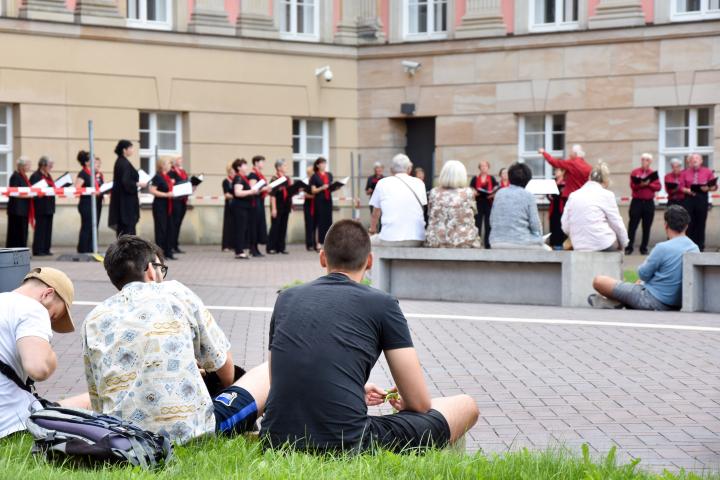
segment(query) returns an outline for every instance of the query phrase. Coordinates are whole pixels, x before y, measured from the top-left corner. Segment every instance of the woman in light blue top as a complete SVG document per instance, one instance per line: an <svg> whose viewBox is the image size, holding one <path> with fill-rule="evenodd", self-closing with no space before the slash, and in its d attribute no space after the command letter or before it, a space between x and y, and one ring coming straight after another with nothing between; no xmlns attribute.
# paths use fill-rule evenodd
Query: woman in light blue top
<svg viewBox="0 0 720 480"><path fill-rule="evenodd" d="M532 172L526 164L514 163L508 170L510 186L497 192L491 213L490 220L491 227L489 240L492 248L514 248L544 248L542 227L539 216L535 196L525 189L532 176Z"/></svg>

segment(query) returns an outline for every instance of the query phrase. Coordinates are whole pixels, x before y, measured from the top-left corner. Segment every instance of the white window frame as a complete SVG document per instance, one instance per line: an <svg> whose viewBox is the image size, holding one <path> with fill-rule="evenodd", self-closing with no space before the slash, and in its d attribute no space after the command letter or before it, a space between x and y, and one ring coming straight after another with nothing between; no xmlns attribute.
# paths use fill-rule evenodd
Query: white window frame
<svg viewBox="0 0 720 480"><path fill-rule="evenodd" d="M172 30L173 0L166 0L166 15L167 21L161 21L147 20L147 0L139 0L140 7L139 18L130 18L130 8L129 4L131 0L126 1L128 19L126 19L127 27L160 30Z"/></svg>
<svg viewBox="0 0 720 480"><path fill-rule="evenodd" d="M564 112L551 112L553 113L525 114L519 115L518 136L518 161L523 164L529 159L543 159L544 169L543 176L535 176L532 178L542 178L549 179L554 178L553 167L536 151L529 151L524 149L525 144L526 122L527 117L544 115L544 144L543 148L551 155L556 158L565 158L565 150L552 150L553 139L552 135L557 132L553 132L553 116L558 115L565 115L565 128L562 132L565 137L565 141L563 147L567 144L567 114Z"/></svg>
<svg viewBox="0 0 720 480"><path fill-rule="evenodd" d="M313 12L314 31L311 33L297 33L297 4L298 0L279 0L280 30L280 35L282 39L312 42L318 42L320 39L320 14L321 0L303 0L303 4L312 1L314 5ZM287 21L285 14L285 9L288 2L291 6L290 13L290 28L288 28Z"/></svg>
<svg viewBox="0 0 720 480"><path fill-rule="evenodd" d="M720 18L720 9L716 9L710 10L710 0L700 0L700 11L694 12L679 12L677 8L677 0L671 0L671 21L675 22L690 21L707 20Z"/></svg>
<svg viewBox="0 0 720 480"><path fill-rule="evenodd" d="M714 130L716 127L713 123L710 124L711 128L709 136L710 142L710 146L698 146L697 141L698 119L698 109L709 108L710 112L709 117L712 122L714 113L712 106L699 106L697 107L668 108L659 110L658 133L658 149L659 155L657 168L659 176L662 180L668 172L666 168L666 162L668 158L678 158L684 162L687 155L691 153L697 153L701 155L710 155L710 161L708 167L712 169L716 161L715 157L716 153L713 146L714 140ZM688 147L666 147L666 116L668 111L684 111L689 110L688 129ZM662 194L665 194L664 185L664 181L662 182Z"/></svg>
<svg viewBox="0 0 720 480"><path fill-rule="evenodd" d="M544 32L567 31L575 30L579 29L580 4L580 0L578 0L578 20L569 22L562 21L564 10L564 0L555 0L555 22L549 23L535 24L535 0L528 0L529 21L528 26L530 32Z"/></svg>
<svg viewBox="0 0 720 480"><path fill-rule="evenodd" d="M6 139L0 139L0 154L6 154L6 160L5 165L0 165L0 170L7 176L5 184L0 186L4 187L9 183L9 179L14 169L13 142L13 133L12 124L13 120L12 115L12 106L7 104L0 104L0 124L4 124L6 127ZM3 202L7 202L7 197L0 197Z"/></svg>
<svg viewBox="0 0 720 480"><path fill-rule="evenodd" d="M304 178L305 173L308 165L313 163L320 156L328 160L328 170L330 169L329 150L329 120L317 118L293 118L293 122L298 120L299 124L298 141L300 151L297 153L293 151L293 163L292 167L294 170L295 162L299 163L299 177ZM314 152L310 153L307 152L307 121L322 121L322 152L318 153Z"/></svg>
<svg viewBox="0 0 720 480"><path fill-rule="evenodd" d="M149 117L149 147L143 149L139 140L138 150L140 158L149 158L149 163L147 173L152 176L155 171L155 164L157 159L156 154L156 148L158 136L157 119L157 114L168 114L175 115L175 125L176 143L174 149L157 149L157 157L170 156L182 156L182 114L178 112L156 112L142 111L138 114L147 114ZM138 129L139 133L146 130ZM138 115L138 123L140 118Z"/></svg>
<svg viewBox="0 0 720 480"><path fill-rule="evenodd" d="M414 33L410 33L410 0L403 0L402 6L403 10L402 19L403 17L403 39L410 41L417 41L443 39L448 38L448 32L451 21L450 19L451 9L451 0L427 0L428 8L427 24L428 32ZM435 21L435 5L439 3L446 3L446 30L440 31L431 31L429 27L434 27Z"/></svg>

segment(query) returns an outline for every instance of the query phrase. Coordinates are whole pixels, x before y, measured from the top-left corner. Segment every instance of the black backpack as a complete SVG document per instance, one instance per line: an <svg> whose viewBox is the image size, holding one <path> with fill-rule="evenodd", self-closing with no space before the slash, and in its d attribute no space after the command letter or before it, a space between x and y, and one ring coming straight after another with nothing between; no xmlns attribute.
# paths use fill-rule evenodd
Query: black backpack
<svg viewBox="0 0 720 480"><path fill-rule="evenodd" d="M32 452L36 454L44 454L50 459L72 460L91 465L101 463L128 464L146 469L153 469L165 465L172 457L172 446L168 438L142 429L131 422L125 421L113 416L96 413L82 409L57 407L50 407L32 412L25 425L35 440Z"/></svg>

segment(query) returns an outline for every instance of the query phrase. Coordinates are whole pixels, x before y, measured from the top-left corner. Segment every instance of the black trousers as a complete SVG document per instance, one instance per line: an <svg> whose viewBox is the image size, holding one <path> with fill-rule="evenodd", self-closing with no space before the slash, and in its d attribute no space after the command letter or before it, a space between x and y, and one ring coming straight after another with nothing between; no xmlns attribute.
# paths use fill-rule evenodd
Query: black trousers
<svg viewBox="0 0 720 480"><path fill-rule="evenodd" d="M707 194L700 193L695 196L690 196L686 197L684 205L690 216L691 220L687 231L687 235L699 248L703 252L705 245L705 234L706 224L709 207Z"/></svg>
<svg viewBox="0 0 720 480"><path fill-rule="evenodd" d="M85 197L82 197L78 206L78 210L81 217L81 227L78 240L77 251L79 253L93 253L92 236L92 218L91 205L89 201L85 201ZM99 230L99 227L102 210L102 200L100 197L97 201L97 215L96 222Z"/></svg>
<svg viewBox="0 0 720 480"><path fill-rule="evenodd" d="M324 244L325 237L332 223L332 203L324 201L316 201L315 206L315 227L318 233L318 243Z"/></svg>
<svg viewBox="0 0 720 480"><path fill-rule="evenodd" d="M305 236L305 240L306 248L315 248L316 244L315 239L315 233L314 218L312 212L312 201L308 202L305 202L303 208L304 216Z"/></svg>
<svg viewBox="0 0 720 480"><path fill-rule="evenodd" d="M251 208L249 212L248 231L248 239L249 247L252 252L259 252L258 245L261 244L265 245L267 242L267 229L265 217L265 210L264 203L259 196L256 200L256 205Z"/></svg>
<svg viewBox="0 0 720 480"><path fill-rule="evenodd" d="M286 210L278 209L276 217L271 219L271 224L267 247L268 251L282 252L286 251L286 240L288 221L289 221L290 209Z"/></svg>
<svg viewBox="0 0 720 480"><path fill-rule="evenodd" d="M26 248L28 239L28 216L22 216L10 214L8 212L8 223L6 241L6 248Z"/></svg>
<svg viewBox="0 0 720 480"><path fill-rule="evenodd" d="M235 249L235 244L233 226L233 218L232 209L230 205L230 202L226 200L223 213L223 222L222 245L222 250L229 249Z"/></svg>
<svg viewBox="0 0 720 480"><path fill-rule="evenodd" d="M244 250L248 248L248 240L250 217L250 213L252 209L244 208L237 206L232 206L233 218L233 223L235 244L234 246L236 255L244 252Z"/></svg>
<svg viewBox="0 0 720 480"><path fill-rule="evenodd" d="M38 215L36 218L32 251L33 255L46 255L50 253L52 238L53 215Z"/></svg>
<svg viewBox="0 0 720 480"><path fill-rule="evenodd" d="M647 249L649 241L652 223L654 218L655 208L654 201L650 200L632 199L629 212L630 218L628 229L628 234L629 240L628 247L631 248L634 246L636 231L638 226L642 221L642 239L640 247L641 251Z"/></svg>
<svg viewBox="0 0 720 480"><path fill-rule="evenodd" d="M172 249L177 250L179 249L179 238L181 226L187 211L187 202L180 200L173 202L173 210L172 214L173 218L173 232L172 237L170 241L170 245Z"/></svg>
<svg viewBox="0 0 720 480"><path fill-rule="evenodd" d="M491 248L489 241L491 204L487 201L483 201L481 202L476 202L477 208L477 213L475 217L475 223L478 230L478 235L480 235L483 240L484 246L487 249ZM484 228L484 236L483 233L483 226Z"/></svg>
<svg viewBox="0 0 720 480"><path fill-rule="evenodd" d="M554 247L562 247L567 237L562 229L562 222L561 224L562 213L560 210L559 205L556 205L552 212L549 219L550 233L551 234L549 240L550 245Z"/></svg>
<svg viewBox="0 0 720 480"><path fill-rule="evenodd" d="M171 247L172 237L174 233L173 222L173 216L167 212L167 209L165 205L160 205L158 206L153 206L153 214L154 228L155 242L162 250L166 257L172 256L172 249Z"/></svg>

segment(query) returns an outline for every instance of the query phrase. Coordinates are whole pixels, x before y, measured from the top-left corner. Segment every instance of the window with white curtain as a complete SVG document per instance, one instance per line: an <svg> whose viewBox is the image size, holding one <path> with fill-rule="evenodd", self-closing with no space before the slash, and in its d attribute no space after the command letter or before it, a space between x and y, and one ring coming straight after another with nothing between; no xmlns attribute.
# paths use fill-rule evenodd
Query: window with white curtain
<svg viewBox="0 0 720 480"><path fill-rule="evenodd" d="M531 114L519 116L519 124L518 153L519 161L528 165L532 171L534 178L553 178L552 166L548 164L538 151L541 147L554 157L559 158L564 158L565 140L565 113L549 113L547 114Z"/></svg>
<svg viewBox="0 0 720 480"><path fill-rule="evenodd" d="M171 29L172 25L172 0L127 0L127 9L128 25L134 27L142 28L165 29Z"/></svg>
<svg viewBox="0 0 720 480"><path fill-rule="evenodd" d="M286 37L303 40L319 40L319 4L318 0L281 0L281 31L284 37Z"/></svg>
<svg viewBox="0 0 720 480"><path fill-rule="evenodd" d="M448 0L404 0L405 4L405 12L404 19L405 26L404 31L406 39L410 39L445 38L448 30Z"/></svg>
<svg viewBox="0 0 720 480"><path fill-rule="evenodd" d="M328 169L329 167L329 124L328 120L322 119L293 119L292 132L293 158L293 176L303 178L306 176L306 168L311 165L319 156L328 159Z"/></svg>
<svg viewBox="0 0 720 480"><path fill-rule="evenodd" d="M702 155L704 165L710 168L714 168L714 149L713 144L714 140L713 111L712 107L701 107L699 108L682 108L661 110L659 117L659 145L658 149L660 156L658 168L661 178L671 171L670 162L673 158L677 158L684 162L686 156L693 152Z"/></svg>
<svg viewBox="0 0 720 480"><path fill-rule="evenodd" d="M12 109L10 105L4 105L0 104L0 186L7 186L11 175L14 169L13 146L12 119Z"/></svg>
<svg viewBox="0 0 720 480"><path fill-rule="evenodd" d="M578 28L578 8L579 10L578 0L529 0L529 9L530 31L551 31L575 29Z"/></svg>
<svg viewBox="0 0 720 480"><path fill-rule="evenodd" d="M672 8L671 13L671 19L674 21L688 21L709 19L720 18L720 0L670 0Z"/></svg>
<svg viewBox="0 0 720 480"><path fill-rule="evenodd" d="M181 114L168 112L140 112L139 130L140 144L139 153L141 161L141 168L152 176L156 170L155 166L157 158L165 156L182 156L182 127Z"/></svg>

